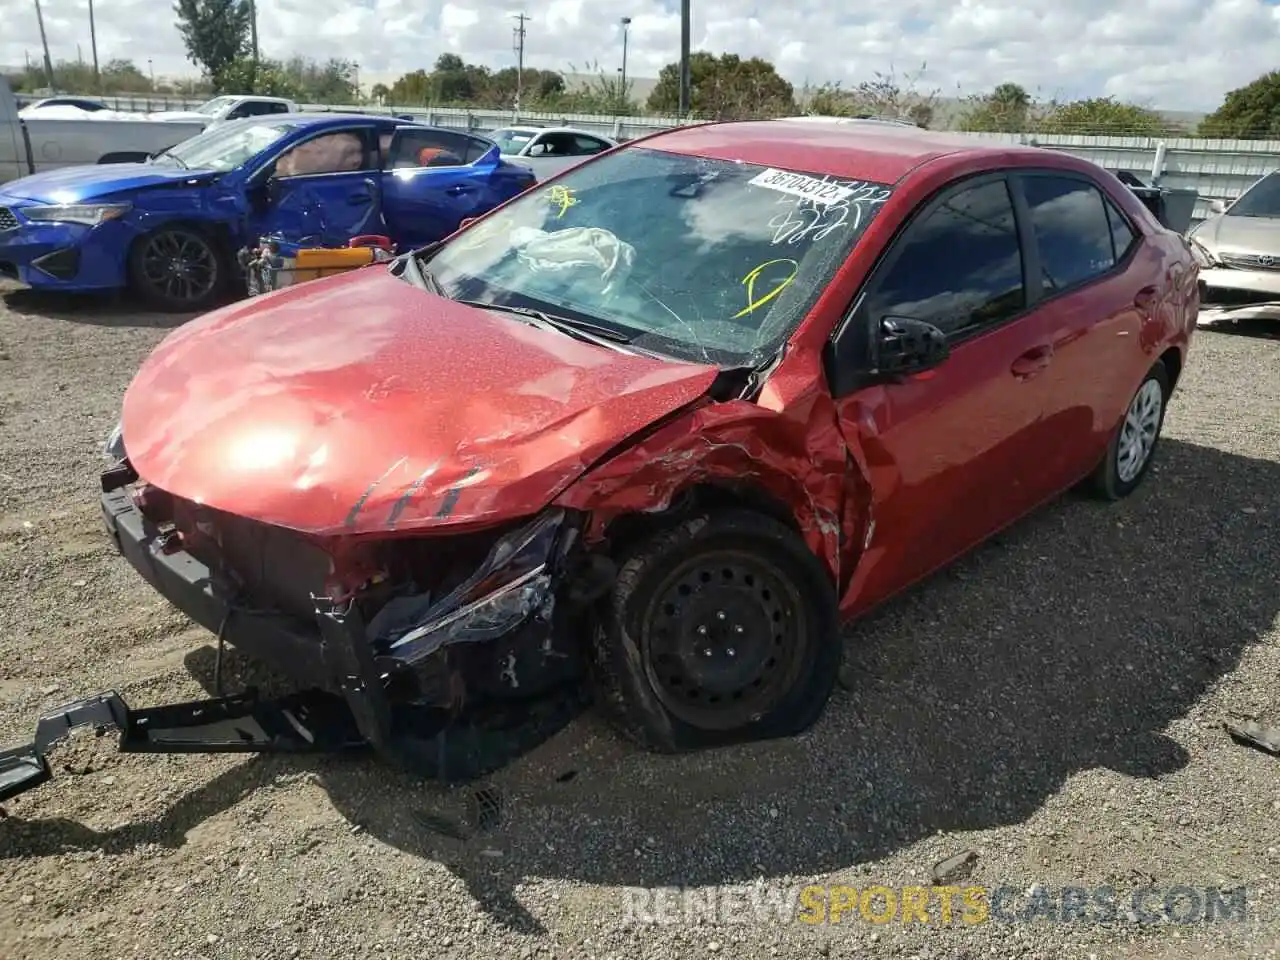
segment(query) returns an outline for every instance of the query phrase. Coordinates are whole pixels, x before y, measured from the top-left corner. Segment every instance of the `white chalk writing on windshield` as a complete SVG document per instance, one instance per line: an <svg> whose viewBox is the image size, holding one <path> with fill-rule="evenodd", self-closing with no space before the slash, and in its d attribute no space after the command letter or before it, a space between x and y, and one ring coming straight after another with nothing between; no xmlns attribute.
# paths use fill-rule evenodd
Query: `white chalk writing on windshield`
<svg viewBox="0 0 1280 960"><path fill-rule="evenodd" d="M807 238L815 242L824 238L842 226L849 225L855 229L860 225L867 208L884 203L890 195L890 188L858 181L843 181L830 177L817 178L808 177L810 191L825 198L839 195L837 200L783 197L776 202L785 208L770 219L768 226L774 231L770 244L797 244Z"/></svg>

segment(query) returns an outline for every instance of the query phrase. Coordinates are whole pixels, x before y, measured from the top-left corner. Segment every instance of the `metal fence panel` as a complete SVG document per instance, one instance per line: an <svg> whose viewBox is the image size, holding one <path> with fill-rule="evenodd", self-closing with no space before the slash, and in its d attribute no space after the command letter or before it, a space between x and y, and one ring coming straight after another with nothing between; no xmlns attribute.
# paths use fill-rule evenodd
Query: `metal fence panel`
<svg viewBox="0 0 1280 960"><path fill-rule="evenodd" d="M1195 189L1199 195L1194 216L1197 221L1207 216L1211 199L1234 200L1256 179L1280 167L1280 141L1231 140L1034 134L974 134L967 135L985 141L1037 145L1083 157L1113 171L1131 171L1149 182L1155 173L1163 187ZM435 107L302 104L303 110L313 110L408 115L433 125L485 134L514 122L573 126L618 139L632 139L681 124L675 117L622 117L560 113L520 113L518 117L510 111ZM101 98L113 109L136 112L191 108L205 101L201 98L153 97L139 96ZM36 99L20 95L20 102Z"/></svg>

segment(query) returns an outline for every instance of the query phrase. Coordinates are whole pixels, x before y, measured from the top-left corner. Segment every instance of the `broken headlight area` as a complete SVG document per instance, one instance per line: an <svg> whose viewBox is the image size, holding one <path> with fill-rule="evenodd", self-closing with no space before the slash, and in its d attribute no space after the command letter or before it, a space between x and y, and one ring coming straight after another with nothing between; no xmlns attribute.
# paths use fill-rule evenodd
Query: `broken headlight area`
<svg viewBox="0 0 1280 960"><path fill-rule="evenodd" d="M422 699L440 699L456 695L457 679L469 694L528 697L574 675L580 666L579 639L559 586L564 582L579 529L564 512L556 509L498 537L470 573L437 582L433 590L417 580L402 581L367 622L366 631L375 655L391 676L415 678ZM431 548L432 540L408 541L400 550Z"/></svg>

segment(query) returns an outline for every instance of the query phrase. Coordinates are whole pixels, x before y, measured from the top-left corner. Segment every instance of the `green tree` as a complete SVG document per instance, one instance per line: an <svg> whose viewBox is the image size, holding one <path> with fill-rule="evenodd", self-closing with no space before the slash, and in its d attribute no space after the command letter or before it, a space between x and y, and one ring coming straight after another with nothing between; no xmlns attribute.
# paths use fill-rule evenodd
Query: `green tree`
<svg viewBox="0 0 1280 960"><path fill-rule="evenodd" d="M1280 139L1280 70L1268 72L1246 85L1229 92L1220 107L1201 121L1198 130L1199 136L1238 139Z"/></svg>
<svg viewBox="0 0 1280 960"><path fill-rule="evenodd" d="M251 57L241 57L223 67L218 75L217 92L229 94L252 94L281 97L297 100L306 100L306 92L280 61L263 59L255 63Z"/></svg>
<svg viewBox="0 0 1280 960"><path fill-rule="evenodd" d="M760 58L742 59L733 53L717 57L707 51L697 51L690 56L690 109L697 115L712 118L746 118L784 115L798 113L792 85L780 76L772 64ZM672 115L679 109L679 63L671 63L662 68L656 85L646 102L650 111Z"/></svg>
<svg viewBox="0 0 1280 960"><path fill-rule="evenodd" d="M1032 122L1033 101L1031 95L1019 84L1006 82L997 86L988 94L971 98L969 107L959 119L959 129L970 132L993 132L1016 133L1028 130Z"/></svg>
<svg viewBox="0 0 1280 960"><path fill-rule="evenodd" d="M54 64L53 74L54 88L60 91L83 94L97 92L105 95L149 92L152 88L150 79L130 60L114 58L101 67L99 77L100 83L95 84L92 65L76 61L59 61ZM32 66L17 76L11 84L16 91L27 92L43 89L48 85L42 67Z"/></svg>
<svg viewBox="0 0 1280 960"><path fill-rule="evenodd" d="M145 74L130 60L115 58L108 61L100 70L101 89L106 93L135 93L150 92L153 88L151 78Z"/></svg>
<svg viewBox="0 0 1280 960"><path fill-rule="evenodd" d="M352 61L332 58L322 63L300 56L296 56L280 65L280 71L291 85L297 90L300 97L308 102L338 104L353 103L356 98L356 64Z"/></svg>
<svg viewBox="0 0 1280 960"><path fill-rule="evenodd" d="M431 74L423 70L419 69L403 75L396 80L386 95L385 102L389 104L401 104L422 105L431 102L432 80Z"/></svg>
<svg viewBox="0 0 1280 960"><path fill-rule="evenodd" d="M249 0L175 0L174 11L177 17L177 27L186 48L189 60L199 66L220 92L224 87L223 74L236 64L225 82L243 82L243 67L236 63L249 52L251 25L251 11Z"/></svg>
<svg viewBox="0 0 1280 960"><path fill-rule="evenodd" d="M847 90L838 83L829 83L804 90L802 96L807 114L823 116L864 116L885 117L911 121L926 127L932 123L939 94L937 90L923 92L918 85L926 68L922 65L916 74L907 74L900 78L891 70L888 74L874 73L873 78Z"/></svg>
<svg viewBox="0 0 1280 960"><path fill-rule="evenodd" d="M1086 99L1050 106L1044 115L1033 125L1036 132L1055 134L1070 134L1100 136L1166 136L1174 131L1169 121L1156 111L1137 105L1124 103L1109 97Z"/></svg>
<svg viewBox="0 0 1280 960"><path fill-rule="evenodd" d="M374 89L373 96L390 105L455 105L486 109L507 109L513 106L517 89L517 69L512 67L492 71L486 67L465 62L455 54L443 54L437 60L432 71L418 70L402 75L388 88ZM524 107L556 108L566 100L565 81L559 72L526 68L519 84Z"/></svg>
<svg viewBox="0 0 1280 960"><path fill-rule="evenodd" d="M466 103L474 101L488 83L488 72L486 68L469 65L455 54L442 54L437 60L432 74L433 100L440 103Z"/></svg>
<svg viewBox="0 0 1280 960"><path fill-rule="evenodd" d="M850 92L856 114L909 120L926 128L933 122L940 91L936 89L923 91L920 86L927 68L927 64L921 64L917 71L900 76L891 68L888 73L875 72L871 80L861 82Z"/></svg>

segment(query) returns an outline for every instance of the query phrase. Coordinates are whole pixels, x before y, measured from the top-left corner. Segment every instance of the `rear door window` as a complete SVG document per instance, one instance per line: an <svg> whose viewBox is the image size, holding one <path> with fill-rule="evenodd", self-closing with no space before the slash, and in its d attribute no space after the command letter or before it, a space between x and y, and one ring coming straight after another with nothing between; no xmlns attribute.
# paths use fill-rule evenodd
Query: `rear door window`
<svg viewBox="0 0 1280 960"><path fill-rule="evenodd" d="M1084 179L1049 175L1023 176L1022 182L1040 255L1042 275L1039 281L1045 293L1052 294L1088 281L1109 272L1116 263L1113 236L1115 225L1109 216L1100 190Z"/></svg>
<svg viewBox="0 0 1280 960"><path fill-rule="evenodd" d="M475 138L461 134L444 131L406 128L397 131L386 149L385 169L410 169L422 167L461 166L472 162L482 154L484 150L477 151Z"/></svg>
<svg viewBox="0 0 1280 960"><path fill-rule="evenodd" d="M573 141L575 153L582 155L589 155L601 152L608 149L609 145L603 141L593 137L582 135L573 135L572 139Z"/></svg>
<svg viewBox="0 0 1280 960"><path fill-rule="evenodd" d="M1137 236L1127 217L1118 210L1114 203L1104 198L1111 230L1113 253L1117 263L1124 259L1136 241Z"/></svg>

